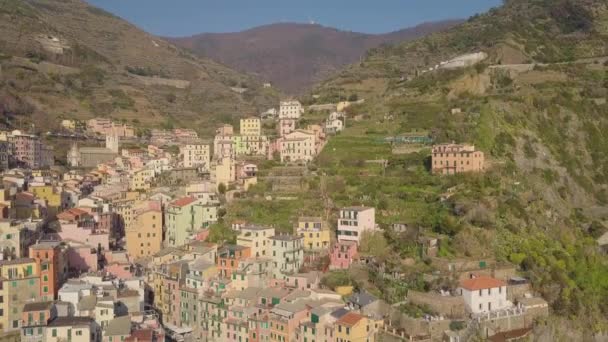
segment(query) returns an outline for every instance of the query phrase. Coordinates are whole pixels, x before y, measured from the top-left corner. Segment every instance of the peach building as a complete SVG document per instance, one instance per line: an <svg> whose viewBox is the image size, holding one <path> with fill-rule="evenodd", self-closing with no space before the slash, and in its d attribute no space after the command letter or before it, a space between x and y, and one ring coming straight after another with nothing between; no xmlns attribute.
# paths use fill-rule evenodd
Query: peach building
<svg viewBox="0 0 608 342"><path fill-rule="evenodd" d="M484 170L485 157L483 152L476 150L474 145L458 144L442 144L433 146L432 153L432 172L436 174L454 174L468 172L480 172Z"/></svg>
<svg viewBox="0 0 608 342"><path fill-rule="evenodd" d="M280 156L281 162L294 162L299 161L304 162L308 162L313 160L316 154L315 134L312 132L304 130L297 130L277 139L277 145Z"/></svg>
<svg viewBox="0 0 608 342"><path fill-rule="evenodd" d="M126 230L126 248L130 256L135 259L154 255L162 249L162 211L158 202L151 202L147 206L135 210L133 221Z"/></svg>

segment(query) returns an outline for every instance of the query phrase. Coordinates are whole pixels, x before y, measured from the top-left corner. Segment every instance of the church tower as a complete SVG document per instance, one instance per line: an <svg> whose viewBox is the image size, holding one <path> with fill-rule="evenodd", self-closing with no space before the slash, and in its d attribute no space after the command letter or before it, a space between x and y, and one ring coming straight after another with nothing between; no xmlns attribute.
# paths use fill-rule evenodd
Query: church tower
<svg viewBox="0 0 608 342"><path fill-rule="evenodd" d="M115 132L109 133L111 134L106 135L106 148L117 154L119 153L119 139L118 135L115 134Z"/></svg>
<svg viewBox="0 0 608 342"><path fill-rule="evenodd" d="M69 151L68 150L67 160L68 164L72 167L78 167L80 164L80 153L78 148L77 143L73 143Z"/></svg>

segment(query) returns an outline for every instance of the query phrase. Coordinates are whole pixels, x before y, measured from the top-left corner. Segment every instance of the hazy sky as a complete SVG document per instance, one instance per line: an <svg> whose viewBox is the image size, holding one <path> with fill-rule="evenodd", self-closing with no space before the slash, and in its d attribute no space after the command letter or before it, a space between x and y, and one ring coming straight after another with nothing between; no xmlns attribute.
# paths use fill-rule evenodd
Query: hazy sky
<svg viewBox="0 0 608 342"><path fill-rule="evenodd" d="M261 25L279 22L316 22L320 24L346 30L370 33L384 33L415 25L424 22L455 18L467 18L475 13L484 12L491 8L500 4L502 0L256 0L87 0L92 4L105 9L128 20L151 33L166 36L183 36L206 32L234 32Z"/></svg>

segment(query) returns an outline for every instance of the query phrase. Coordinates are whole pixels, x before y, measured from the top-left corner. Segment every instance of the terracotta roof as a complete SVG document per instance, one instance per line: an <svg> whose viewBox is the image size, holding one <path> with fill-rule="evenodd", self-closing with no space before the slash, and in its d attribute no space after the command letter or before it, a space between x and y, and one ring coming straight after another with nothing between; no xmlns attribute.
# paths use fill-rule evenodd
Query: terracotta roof
<svg viewBox="0 0 608 342"><path fill-rule="evenodd" d="M181 198L172 202L171 203L172 206L176 206L181 207L188 205L196 201L196 199L192 197L183 197L185 198Z"/></svg>
<svg viewBox="0 0 608 342"><path fill-rule="evenodd" d="M154 334L153 330L149 329L139 329L141 330L136 330L132 332L130 336L125 339L125 342L138 341L152 341L154 336Z"/></svg>
<svg viewBox="0 0 608 342"><path fill-rule="evenodd" d="M342 316L337 322L339 324L353 326L359 322L360 320L364 318L364 316L354 312L348 312L348 313Z"/></svg>
<svg viewBox="0 0 608 342"><path fill-rule="evenodd" d="M474 278L461 281L461 287L468 290L473 291L477 290L495 288L499 287L506 286L505 282L491 277L483 276L479 276Z"/></svg>
<svg viewBox="0 0 608 342"><path fill-rule="evenodd" d="M65 211L61 213L57 214L57 218L61 220L72 220L81 215L88 214L88 212L84 210L77 208L72 208L70 209Z"/></svg>

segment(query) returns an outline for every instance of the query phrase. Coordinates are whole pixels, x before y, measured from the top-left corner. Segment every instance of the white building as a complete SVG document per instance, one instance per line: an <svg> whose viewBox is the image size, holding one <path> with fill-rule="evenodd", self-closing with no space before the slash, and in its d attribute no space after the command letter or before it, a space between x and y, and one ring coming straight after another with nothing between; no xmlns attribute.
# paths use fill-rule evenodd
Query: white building
<svg viewBox="0 0 608 342"><path fill-rule="evenodd" d="M334 134L341 131L345 128L345 114L341 112L332 112L326 121L324 132L330 134Z"/></svg>
<svg viewBox="0 0 608 342"><path fill-rule="evenodd" d="M300 268L303 264L304 255L303 246L303 239L301 236L291 235L276 235L269 238L272 245L272 257L274 269L274 277L278 279L284 279L288 276L299 272Z"/></svg>
<svg viewBox="0 0 608 342"><path fill-rule="evenodd" d="M295 100L293 101L280 101L279 119L288 118L295 119L299 119L304 111L304 110L300 102Z"/></svg>
<svg viewBox="0 0 608 342"><path fill-rule="evenodd" d="M198 143L196 144L188 144L180 146L180 154L182 157L182 161L183 167L189 168L194 167L202 168L206 170L209 170L211 156L210 153L210 146L207 144Z"/></svg>
<svg viewBox="0 0 608 342"><path fill-rule="evenodd" d="M458 292L462 295L468 310L474 314L481 313L486 313L507 308L512 306L511 302L507 300L507 286L503 281L487 276L472 276L471 278L461 281Z"/></svg>
<svg viewBox="0 0 608 342"><path fill-rule="evenodd" d="M366 231L373 231L376 229L375 216L375 209L370 207L347 207L340 210L337 229L337 235L338 241L353 241L360 243L361 234Z"/></svg>

